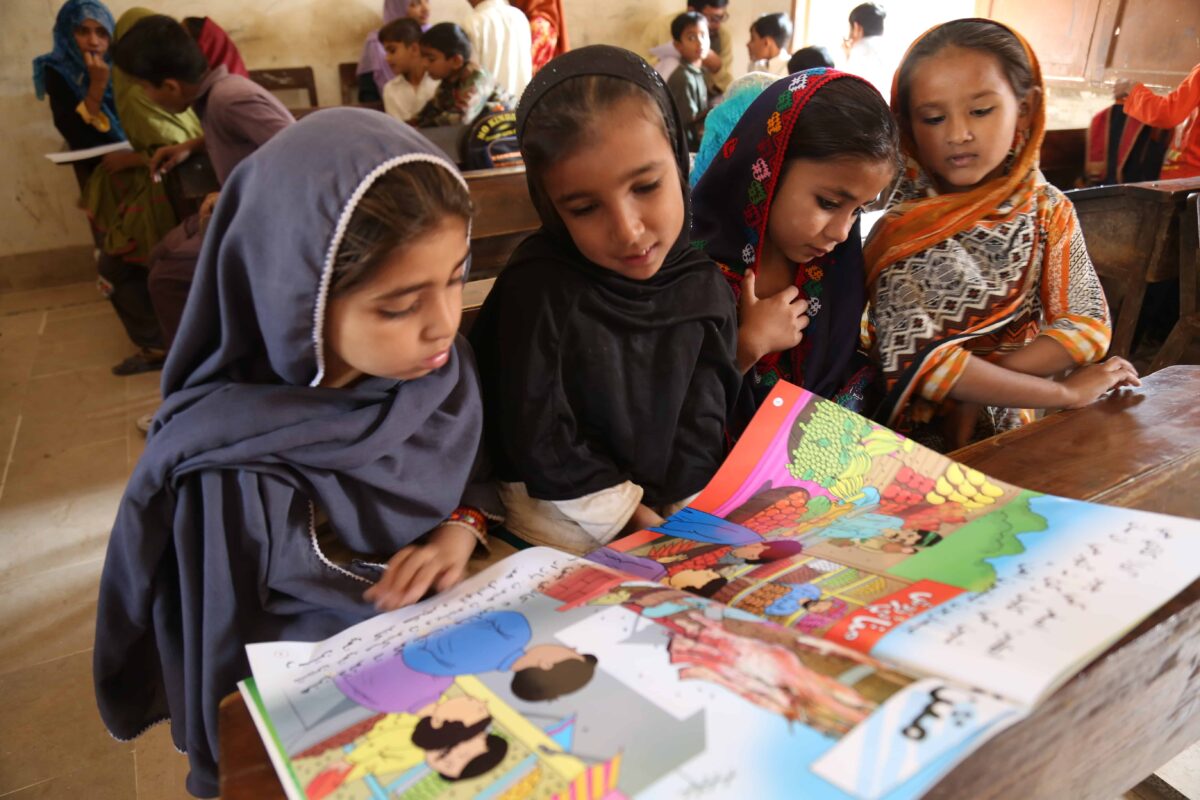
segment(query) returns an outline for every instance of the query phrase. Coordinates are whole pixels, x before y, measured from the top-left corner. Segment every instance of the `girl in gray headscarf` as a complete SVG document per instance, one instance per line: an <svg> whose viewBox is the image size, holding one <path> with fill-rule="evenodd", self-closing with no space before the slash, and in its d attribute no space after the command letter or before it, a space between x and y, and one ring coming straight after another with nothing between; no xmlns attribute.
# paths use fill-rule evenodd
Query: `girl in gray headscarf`
<svg viewBox="0 0 1200 800"><path fill-rule="evenodd" d="M188 790L199 796L216 796L217 706L249 672L243 645L265 640L320 640L382 609L414 602L430 589L443 590L459 580L474 546L485 540L487 497L467 498L481 433L482 411L472 354L457 334L469 243L470 199L461 175L415 132L382 114L342 108L318 113L278 135L233 171L212 218L181 329L163 374L163 403L118 512L101 581L94 668L100 715L115 737L126 740L169 718L174 742L191 760Z"/></svg>

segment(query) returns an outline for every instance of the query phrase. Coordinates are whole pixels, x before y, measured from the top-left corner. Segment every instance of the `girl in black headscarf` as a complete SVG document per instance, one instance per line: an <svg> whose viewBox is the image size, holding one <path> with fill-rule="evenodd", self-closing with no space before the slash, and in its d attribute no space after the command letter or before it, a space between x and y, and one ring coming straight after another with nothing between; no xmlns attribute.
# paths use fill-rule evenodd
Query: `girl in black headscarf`
<svg viewBox="0 0 1200 800"><path fill-rule="evenodd" d="M544 226L518 248L491 292L471 333L485 389L485 437L500 480L509 529L527 540L575 552L588 552L621 534L655 524L702 489L721 463L726 447L726 425L741 381L735 364L737 319L732 294L713 262L689 246L688 153L678 115L659 74L634 54L607 45L571 51L547 64L528 87L518 108L518 134L530 193Z"/></svg>
<svg viewBox="0 0 1200 800"><path fill-rule="evenodd" d="M219 700L249 674L245 644L276 639L318 641L385 608L415 601L430 588L445 589L460 579L471 552L484 535L482 501L466 498L481 435L482 409L470 349L456 339L468 245L470 198L461 175L423 139L405 125L373 112L340 108L315 114L273 138L232 172L212 218L182 325L163 374L163 402L118 512L101 580L93 674L101 716L114 736L124 741L169 718L174 743L190 757L189 791L201 797L216 796L217 711Z"/></svg>

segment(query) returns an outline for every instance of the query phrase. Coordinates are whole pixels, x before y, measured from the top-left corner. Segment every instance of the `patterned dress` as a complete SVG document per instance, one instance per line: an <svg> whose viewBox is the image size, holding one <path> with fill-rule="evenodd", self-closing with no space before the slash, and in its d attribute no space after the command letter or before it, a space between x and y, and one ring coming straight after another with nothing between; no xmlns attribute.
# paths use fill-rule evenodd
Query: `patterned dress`
<svg viewBox="0 0 1200 800"><path fill-rule="evenodd" d="M898 431L915 432L949 412L954 403L948 396L973 356L994 360L1025 347L1038 336L1046 336L1061 344L1078 366L1099 360L1108 348L1112 330L1103 291L1089 258L1072 204L1060 191L1048 184L1037 165L1044 130L1044 107L1039 104L1028 129L1018 131L1005 173L965 193L940 194L912 154L891 195L888 214L874 228L865 249L871 302L868 327L874 357L884 378L886 397L876 418ZM992 407L986 410L979 433L989 435L1032 420L1032 411ZM1026 45L1037 86L1043 85L1036 59Z"/></svg>
<svg viewBox="0 0 1200 800"><path fill-rule="evenodd" d="M442 80L432 99L421 109L415 120L416 127L428 127L470 124L483 114L514 110L514 105L511 98L497 86L487 71L474 62L467 62L459 71Z"/></svg>

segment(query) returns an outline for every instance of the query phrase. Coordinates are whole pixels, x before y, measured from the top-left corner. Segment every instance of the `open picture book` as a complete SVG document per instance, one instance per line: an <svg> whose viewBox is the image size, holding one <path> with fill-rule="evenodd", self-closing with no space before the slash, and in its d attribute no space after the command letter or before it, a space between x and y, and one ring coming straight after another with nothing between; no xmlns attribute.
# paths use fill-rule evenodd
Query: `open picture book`
<svg viewBox="0 0 1200 800"><path fill-rule="evenodd" d="M545 548L525 549L428 601L372 618L320 643L272 642L247 647L253 677L239 686L290 798L524 798L727 797L918 798L967 755L1033 709L1041 700L1200 575L1200 522L1052 497L995 481L797 387L779 384L717 474L689 506L653 530L638 532L580 559Z"/></svg>

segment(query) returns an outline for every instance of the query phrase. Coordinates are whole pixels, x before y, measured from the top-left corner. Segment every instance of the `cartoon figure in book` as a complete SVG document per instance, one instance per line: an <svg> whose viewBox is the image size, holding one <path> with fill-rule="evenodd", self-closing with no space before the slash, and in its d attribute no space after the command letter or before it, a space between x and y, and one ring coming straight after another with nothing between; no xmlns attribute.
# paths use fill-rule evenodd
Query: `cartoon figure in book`
<svg viewBox="0 0 1200 800"><path fill-rule="evenodd" d="M485 612L434 631L404 644L400 652L406 670L395 670L393 660L382 662L352 676L352 680L383 694L408 691L399 684L409 680L407 673L417 672L429 677L471 675L494 671L512 671L511 691L519 698L528 701L551 700L578 690L590 682L598 659L560 644L530 644L532 633L529 623L523 614L508 610ZM362 694L363 699L347 691L360 704L375 708Z"/></svg>
<svg viewBox="0 0 1200 800"><path fill-rule="evenodd" d="M508 741L489 731L493 719L484 702L464 694L452 697L444 693L438 701L415 713L389 713L374 717L338 737L338 741L326 741L296 756L296 760L318 757L331 750L342 752L341 759L327 766L306 784L306 793L311 800L320 800L346 784L356 783L369 776L403 774L423 764L445 781L454 782L479 776L491 770L503 761L508 751Z"/></svg>
<svg viewBox="0 0 1200 800"><path fill-rule="evenodd" d="M842 736L868 716L875 706L855 690L809 668L792 650L750 635L763 624L746 622L742 633L733 633L726 622L711 619L695 609L674 618L668 649L672 663L681 665L680 678L710 681L721 685L749 701L791 720L799 721L827 735Z"/></svg>

